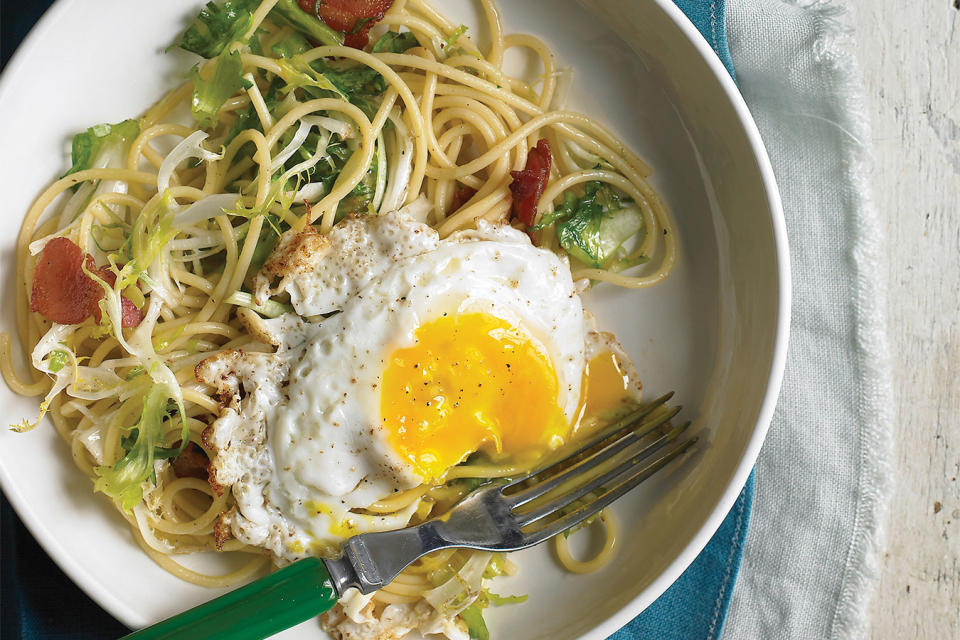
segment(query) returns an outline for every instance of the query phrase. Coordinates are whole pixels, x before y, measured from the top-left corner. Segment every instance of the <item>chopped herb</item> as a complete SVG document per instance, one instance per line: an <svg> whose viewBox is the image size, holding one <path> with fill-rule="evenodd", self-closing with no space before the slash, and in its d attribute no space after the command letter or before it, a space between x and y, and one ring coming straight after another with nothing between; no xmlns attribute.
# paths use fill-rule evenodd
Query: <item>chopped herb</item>
<svg viewBox="0 0 960 640"><path fill-rule="evenodd" d="M349 35L354 35L358 34L363 31L366 25L376 18L372 17L356 18L353 28L350 30Z"/></svg>
<svg viewBox="0 0 960 640"><path fill-rule="evenodd" d="M452 49L461 36L469 29L466 25L459 25L444 41L445 49Z"/></svg>
<svg viewBox="0 0 960 640"><path fill-rule="evenodd" d="M262 126L258 115L254 106L251 103L248 108L239 114L224 143L226 145L230 143L235 137L245 130L250 129L255 129L262 132ZM280 78L274 78L263 96L268 111L272 111L279 103L279 98L278 94L280 90L284 85L284 81ZM246 153L251 153L255 145L251 142L243 147L251 150ZM238 152L238 160L240 155Z"/></svg>

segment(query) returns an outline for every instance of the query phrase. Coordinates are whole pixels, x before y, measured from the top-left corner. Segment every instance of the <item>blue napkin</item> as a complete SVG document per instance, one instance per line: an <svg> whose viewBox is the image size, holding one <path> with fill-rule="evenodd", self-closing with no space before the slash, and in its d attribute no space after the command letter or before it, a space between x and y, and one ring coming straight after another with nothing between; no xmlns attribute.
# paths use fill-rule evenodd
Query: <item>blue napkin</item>
<svg viewBox="0 0 960 640"><path fill-rule="evenodd" d="M127 629L95 604L65 576L43 551L22 524L4 497L0 496L0 637L11 640L95 640L116 638L127 633ZM713 640L720 637L742 556L752 503L754 479L753 474L722 525L696 560L664 594L640 615L608 640ZM724 0L674 0L709 42L732 76L733 70L725 35ZM4 66L16 47L53 0L39 0L34 2L5 4L0 25L0 65Z"/></svg>
<svg viewBox="0 0 960 640"><path fill-rule="evenodd" d="M725 0L672 0L680 8L701 33L716 53L732 77L735 77L732 61L728 47L725 28Z"/></svg>

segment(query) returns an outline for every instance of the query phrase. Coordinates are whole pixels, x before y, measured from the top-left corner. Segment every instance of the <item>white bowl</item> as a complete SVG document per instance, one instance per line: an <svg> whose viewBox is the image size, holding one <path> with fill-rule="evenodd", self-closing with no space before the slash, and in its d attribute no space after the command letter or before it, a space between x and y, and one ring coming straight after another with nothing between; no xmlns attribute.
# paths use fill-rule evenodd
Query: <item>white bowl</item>
<svg viewBox="0 0 960 640"><path fill-rule="evenodd" d="M597 286L586 298L603 326L615 331L634 358L649 394L673 389L706 441L692 461L648 482L616 505L624 529L617 561L595 574L580 577L559 570L544 547L518 554L521 572L499 590L530 595L526 604L492 609L489 618L493 638L523 639L604 638L652 603L698 555L733 505L757 457L774 408L784 364L789 320L789 281L786 234L772 171L753 121L732 81L702 36L669 0L623 1L612 0L500 2L507 31L527 31L543 37L576 73L570 105L607 123L656 169L653 181L675 214L681 246L679 266L664 285L640 292ZM144 4L115 0L61 0L47 13L12 60L0 81L0 136L5 150L0 192L4 194L6 226L0 234L4 263L2 329L14 333L14 245L20 217L43 187L66 169L70 135L98 122L115 122L139 113L181 78L189 63L186 55L161 53L201 4L196 0ZM47 422L29 434L0 433L0 481L8 498L41 544L73 580L108 611L130 626L143 626L219 593L183 583L155 566L133 542L123 521L73 466L67 448ZM0 396L8 424L36 414L37 400L17 397L3 387ZM468 0L448 1L443 11L468 24L479 23ZM291 638L322 638L316 621L310 621L282 635Z"/></svg>

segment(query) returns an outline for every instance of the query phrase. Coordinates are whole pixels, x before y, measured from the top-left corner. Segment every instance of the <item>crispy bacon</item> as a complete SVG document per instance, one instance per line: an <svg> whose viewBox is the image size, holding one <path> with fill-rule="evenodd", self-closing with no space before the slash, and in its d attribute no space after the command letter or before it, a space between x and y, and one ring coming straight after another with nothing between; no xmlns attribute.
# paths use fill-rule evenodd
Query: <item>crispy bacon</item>
<svg viewBox="0 0 960 640"><path fill-rule="evenodd" d="M211 465L210 460L203 448L190 441L182 452L172 460L171 465L175 474L178 478L191 477L207 481L217 497L223 495L224 487L216 482L215 468ZM179 442L173 446L179 446Z"/></svg>
<svg viewBox="0 0 960 640"><path fill-rule="evenodd" d="M62 324L79 324L92 315L99 321L101 312L98 304L104 293L102 288L83 271L82 265L112 285L117 277L107 267L97 267L91 255L83 253L76 244L67 238L58 237L47 242L39 256L34 271L30 308L52 321ZM141 319L141 312L125 297L122 301L122 327L136 327Z"/></svg>
<svg viewBox="0 0 960 640"><path fill-rule="evenodd" d="M450 211L451 213L456 211L469 201L477 192L475 189L467 186L460 186L455 191Z"/></svg>
<svg viewBox="0 0 960 640"><path fill-rule="evenodd" d="M66 324L77 324L89 317L103 293L102 289L84 273L81 266L85 257L78 246L67 238L58 237L51 240L46 244L37 261L34 273L30 309L57 323ZM93 272L96 268L93 258L89 254L86 258L86 267Z"/></svg>
<svg viewBox="0 0 960 640"><path fill-rule="evenodd" d="M127 328L138 326L142 318L141 310L136 307L133 302L125 297L121 297L122 327ZM103 266L94 271L111 286L116 282L116 276L113 272ZM95 305L93 312L94 318L99 323L101 319L101 312L99 305ZM102 290L98 287L100 291L102 296Z"/></svg>
<svg viewBox="0 0 960 640"><path fill-rule="evenodd" d="M510 188L513 197L512 208L513 216L527 226L532 226L535 219L538 203L549 177L551 162L551 152L547 139L540 139L528 154L526 165L523 170L510 172L513 179Z"/></svg>
<svg viewBox="0 0 960 640"><path fill-rule="evenodd" d="M184 449L172 462L172 466L174 473L178 478L189 477L207 480L209 476L209 460L201 447L190 441Z"/></svg>
<svg viewBox="0 0 960 640"><path fill-rule="evenodd" d="M368 32L385 14L393 4L393 0L299 0L299 5L303 11L317 16L321 19L331 28L345 33L345 46L361 49L367 45L369 39Z"/></svg>

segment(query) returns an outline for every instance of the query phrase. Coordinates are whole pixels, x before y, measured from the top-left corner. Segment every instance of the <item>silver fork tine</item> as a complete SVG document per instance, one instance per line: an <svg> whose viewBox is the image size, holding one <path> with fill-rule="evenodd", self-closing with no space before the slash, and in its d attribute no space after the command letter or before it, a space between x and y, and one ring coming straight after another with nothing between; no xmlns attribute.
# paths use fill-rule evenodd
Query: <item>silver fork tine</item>
<svg viewBox="0 0 960 640"><path fill-rule="evenodd" d="M681 442L675 441L689 424L673 427L646 441L651 432L673 417L679 409L670 409L657 416L649 417L673 395L669 393L626 417L582 448L562 460L505 485L491 482L474 489L444 516L408 528L359 534L344 542L342 556L325 562L338 594L353 586L366 595L386 585L414 560L430 552L447 548L468 548L495 551L513 551L528 548L584 521L657 472L694 445L696 438ZM545 481L506 497L502 490L539 476L547 476ZM554 489L559 496L549 497L526 513L515 513L517 507ZM558 509L569 507L592 492L603 492L568 514L558 513ZM589 479L581 474L608 460L612 469L598 470L600 477ZM562 485L567 481L574 487L571 491ZM599 451L584 455L597 446Z"/></svg>
<svg viewBox="0 0 960 640"><path fill-rule="evenodd" d="M668 392L633 412L623 417L612 426L576 451L544 468L539 469L503 485L504 489L517 485L537 475L548 473L603 441L618 432L631 428L636 422L667 402L673 396L675 392Z"/></svg>
<svg viewBox="0 0 960 640"><path fill-rule="evenodd" d="M517 493L503 496L512 507L520 506L545 494L572 478L580 475L639 441L660 426L672 419L682 408L675 407L658 417L647 422L638 421L650 414L653 409L628 416L621 421L618 426L597 438L591 443L561 461L565 462L579 455L619 432L627 433L598 451L555 476ZM560 463L556 463L534 475L546 474ZM515 486L515 482L504 487ZM628 424L620 426L626 420Z"/></svg>
<svg viewBox="0 0 960 640"><path fill-rule="evenodd" d="M531 546L539 543L582 522L598 512L654 474L692 447L697 441L696 437L679 444L656 459L643 466L636 469L633 474L613 489L575 511L552 522L543 528L529 533L525 533L525 546Z"/></svg>
<svg viewBox="0 0 960 640"><path fill-rule="evenodd" d="M574 489L559 496L555 499L534 510L514 514L521 527L525 527L539 520L568 506L572 503L609 483L616 481L619 477L636 469L637 464L677 438L691 423L687 422L662 435L632 455L626 460L609 471ZM617 451L604 456L604 461L610 458L625 447L619 447ZM628 436L621 440L627 440Z"/></svg>

